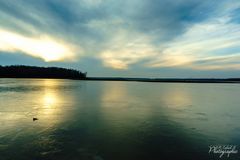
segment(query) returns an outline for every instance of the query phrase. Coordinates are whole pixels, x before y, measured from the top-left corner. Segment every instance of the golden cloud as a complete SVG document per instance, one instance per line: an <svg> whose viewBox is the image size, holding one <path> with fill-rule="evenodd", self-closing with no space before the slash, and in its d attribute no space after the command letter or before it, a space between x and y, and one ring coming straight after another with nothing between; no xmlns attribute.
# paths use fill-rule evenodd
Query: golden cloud
<svg viewBox="0 0 240 160"><path fill-rule="evenodd" d="M56 61L73 60L75 56L75 51L76 49L72 45L62 42L59 41L54 38L47 35L42 36L38 37L26 37L17 33L15 33L8 31L0 29L0 49L1 51L14 52L22 52L31 56L40 58L47 62L54 61Z"/></svg>

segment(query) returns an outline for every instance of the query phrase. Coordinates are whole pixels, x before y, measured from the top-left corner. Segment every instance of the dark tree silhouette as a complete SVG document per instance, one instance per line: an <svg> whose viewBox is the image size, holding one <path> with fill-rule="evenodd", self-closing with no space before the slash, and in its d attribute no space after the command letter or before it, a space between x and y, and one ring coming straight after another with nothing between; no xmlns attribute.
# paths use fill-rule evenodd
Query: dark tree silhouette
<svg viewBox="0 0 240 160"><path fill-rule="evenodd" d="M13 66L0 66L0 78L47 78L66 79L86 79L86 74L88 73L83 73L79 71L71 69L62 68L56 67L44 67L28 66L20 65L17 65Z"/></svg>

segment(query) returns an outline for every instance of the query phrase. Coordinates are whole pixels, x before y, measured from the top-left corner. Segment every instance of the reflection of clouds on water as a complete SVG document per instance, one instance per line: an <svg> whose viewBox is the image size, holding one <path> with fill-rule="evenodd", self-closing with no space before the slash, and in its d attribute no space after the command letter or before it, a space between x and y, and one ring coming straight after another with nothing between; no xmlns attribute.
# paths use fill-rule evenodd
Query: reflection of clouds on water
<svg viewBox="0 0 240 160"><path fill-rule="evenodd" d="M237 137L239 132L239 128L237 123L239 110L237 107L239 100L236 96L238 92L237 87L230 86L228 91L220 87L224 84L212 86L195 84L177 84L120 82L100 82L94 81L88 82L61 80L52 80L17 80L18 86L24 83L24 87L29 87L33 86L41 88L37 91L31 90L24 92L0 92L0 154L2 150L15 151L15 144L19 146L26 143L26 152L33 151L43 159L58 155L60 159L74 159L74 157L89 157L97 159L105 158L103 154L106 154L114 160L116 150L113 146L117 146L118 155L129 155L141 153L152 153L152 150L160 149L164 150L186 149L186 148L194 150L195 144L213 142L214 139L218 142L230 142L233 136ZM32 121L32 117L38 117L38 121ZM81 88L82 83L86 83L84 89ZM226 101L228 101L229 107L226 108ZM223 138L218 140L216 136ZM165 148L166 145L171 148ZM224 90L224 94L220 93ZM211 100L215 98L214 102Z"/></svg>
<svg viewBox="0 0 240 160"><path fill-rule="evenodd" d="M166 112L168 116L171 120L176 122L183 126L187 129L194 129L195 131L213 139L217 141L221 140L222 142L231 140L232 136L234 133L234 127L238 125L239 118L231 116L231 118L227 117L224 113L228 114L232 114L236 115L239 111L238 106L239 101L236 97L236 94L232 94L238 92L238 88L235 86L230 84L226 85L222 84L169 84L169 86L161 96L162 100L167 108Z"/></svg>
<svg viewBox="0 0 240 160"><path fill-rule="evenodd" d="M133 96L128 94L126 89L124 85L124 84L119 83L118 85L114 85L116 84L109 82L106 86L104 85L105 88L101 97L102 106L105 107L119 107L119 103L121 106L130 101L133 100L133 97L130 96Z"/></svg>
<svg viewBox="0 0 240 160"><path fill-rule="evenodd" d="M151 127L155 125L161 126L163 124L161 123L156 124L155 122L152 123L153 118L159 116L159 119L165 119L160 116L164 114L161 112L161 108L156 107L148 102L148 98L147 97L151 98L151 92L150 95L145 95L144 99L142 95L146 93L142 92L142 93L138 92L132 92L139 85L131 84L134 88L128 88L130 87L129 83L121 82L108 82L103 85L104 89L100 96L101 100L101 117L107 132L112 136L113 142L121 144L122 139L129 139L129 145L133 145L136 141L140 142L146 132L150 131ZM135 138L131 140L129 138L132 136ZM140 136L138 132L142 132L142 135ZM129 148L133 149L133 146L129 146ZM158 111L155 109L159 109ZM132 135L137 134L134 136Z"/></svg>
<svg viewBox="0 0 240 160"><path fill-rule="evenodd" d="M164 90L164 94L161 94L159 98L167 107L175 109L181 109L186 108L190 106L191 106L192 102L192 98L190 93L185 89L184 85L180 84L174 86L167 88L169 89ZM175 84L170 84L173 85Z"/></svg>
<svg viewBox="0 0 240 160"><path fill-rule="evenodd" d="M232 137L231 135L236 133L237 119L240 119L235 116L223 116L225 115L238 113L237 105L238 101L235 96L231 96L234 92L238 92L237 88L231 85L226 86L214 84L165 84L159 83L155 84L139 85L139 83L108 82L104 86L103 92L101 94L101 112L105 121L109 128L111 128L113 132L124 135L130 134L129 133L130 128L140 127L149 127L150 123L148 122L156 121L161 122L158 126L165 125L168 123L175 123L185 128L189 132L195 132L210 137L214 140L229 141Z"/></svg>

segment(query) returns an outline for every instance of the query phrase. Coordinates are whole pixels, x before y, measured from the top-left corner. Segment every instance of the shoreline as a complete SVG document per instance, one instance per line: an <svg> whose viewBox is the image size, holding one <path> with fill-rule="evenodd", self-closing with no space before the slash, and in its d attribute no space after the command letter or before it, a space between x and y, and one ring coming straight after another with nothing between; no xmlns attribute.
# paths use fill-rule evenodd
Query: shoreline
<svg viewBox="0 0 240 160"><path fill-rule="evenodd" d="M144 82L148 82L165 83L240 83L240 79L236 78L216 79L212 78L206 79L207 78L200 79L202 78L194 79L176 78L122 78L104 77L87 77L86 80L93 81L127 81Z"/></svg>
<svg viewBox="0 0 240 160"><path fill-rule="evenodd" d="M232 83L236 84L240 83L240 79L238 78L227 78L223 79L207 78L190 79L180 78L133 78L109 77L87 77L83 79L67 78L61 78L55 77L57 78L51 77L52 78L48 77L0 77L0 79L8 78L9 79L50 79L73 80L92 81L118 81L137 82L145 82L164 83Z"/></svg>

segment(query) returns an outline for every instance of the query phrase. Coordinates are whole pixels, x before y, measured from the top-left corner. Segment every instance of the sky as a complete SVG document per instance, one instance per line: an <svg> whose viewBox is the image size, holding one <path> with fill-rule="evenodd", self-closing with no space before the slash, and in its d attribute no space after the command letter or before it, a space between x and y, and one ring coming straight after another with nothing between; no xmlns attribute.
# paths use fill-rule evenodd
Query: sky
<svg viewBox="0 0 240 160"><path fill-rule="evenodd" d="M125 77L188 78L215 78L240 77L240 0L118 0L69 0L65 1L61 0L0 0L0 65L21 65L54 66L77 69L88 73L89 76Z"/></svg>

